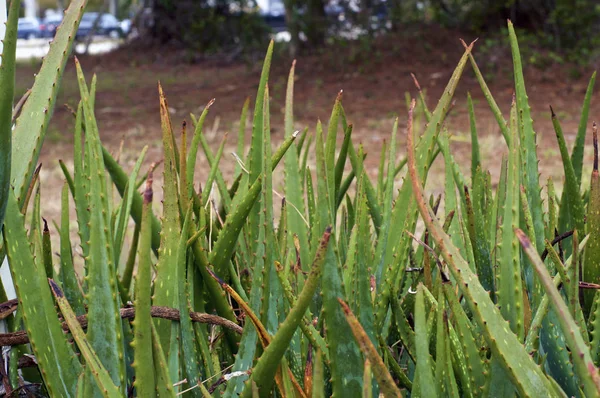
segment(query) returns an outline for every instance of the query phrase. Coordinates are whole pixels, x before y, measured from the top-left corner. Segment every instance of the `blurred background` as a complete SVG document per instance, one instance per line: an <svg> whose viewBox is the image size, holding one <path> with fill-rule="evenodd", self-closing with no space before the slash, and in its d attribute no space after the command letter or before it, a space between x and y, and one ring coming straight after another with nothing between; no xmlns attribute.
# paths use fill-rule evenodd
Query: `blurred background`
<svg viewBox="0 0 600 398"><path fill-rule="evenodd" d="M230 57L264 49L265 42L270 38L287 43L288 50L293 57L299 52L346 40L367 41L420 25L437 25L448 28L456 28L477 33L492 32L493 36L504 27L507 18L533 37L536 44L553 51L568 53L568 58L577 59L593 55L598 43L600 28L600 5L594 0L433 0L428 1L408 0L90 0L78 33L78 40L101 38L139 40L188 48L201 54L231 52ZM64 8L68 5L68 0L24 0L22 15L19 25L19 37L28 41L52 38L57 26L61 21Z"/></svg>

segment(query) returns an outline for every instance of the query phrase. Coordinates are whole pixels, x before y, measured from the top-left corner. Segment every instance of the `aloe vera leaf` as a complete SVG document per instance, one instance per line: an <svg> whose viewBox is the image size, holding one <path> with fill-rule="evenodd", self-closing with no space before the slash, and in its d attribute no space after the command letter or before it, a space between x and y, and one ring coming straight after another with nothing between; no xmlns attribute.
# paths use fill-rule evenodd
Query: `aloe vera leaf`
<svg viewBox="0 0 600 398"><path fill-rule="evenodd" d="M446 342L447 344L446 324L444 319L445 313L445 302L441 285L436 283L438 291L436 316L435 349L435 353L434 380L438 382L435 384L437 396L450 396L450 389L448 388L446 370L447 372Z"/></svg>
<svg viewBox="0 0 600 398"><path fill-rule="evenodd" d="M296 144L298 158L300 158L300 156L304 147L304 145L307 141L306 140L308 136L308 127L305 127L300 136ZM309 144L306 145L309 146Z"/></svg>
<svg viewBox="0 0 600 398"><path fill-rule="evenodd" d="M525 341L525 350L531 354L533 354L538 351L539 347L539 337L542 326L542 322L544 318L548 312L549 300L548 295L545 294L543 298L541 299L531 323ZM554 276L553 282L557 287L561 280L558 276Z"/></svg>
<svg viewBox="0 0 600 398"><path fill-rule="evenodd" d="M298 326L302 322L302 318L310 303L318 285L322 273L322 269L325 262L325 257L331 234L331 229L329 226L324 233L311 268L309 276L294 306L289 311L285 321L281 324L275 335L257 362L253 369L251 377L244 390L241 396L246 397L250 396L250 391L248 387L252 382L256 383L262 396L268 396L274 379L275 373L294 333Z"/></svg>
<svg viewBox="0 0 600 398"><path fill-rule="evenodd" d="M229 211L231 207L231 198L221 171L219 169L217 165L219 160L215 158L205 137L203 133L200 136L200 141L205 155L212 170L214 167L215 173L213 179L214 182L216 180L217 185L225 211ZM207 182L206 188L207 190L211 189Z"/></svg>
<svg viewBox="0 0 600 398"><path fill-rule="evenodd" d="M42 250L44 267L46 272L46 276L50 278L54 276L54 269L52 259L52 250L50 237L50 233L47 222L44 218L43 220L44 226L42 232Z"/></svg>
<svg viewBox="0 0 600 398"><path fill-rule="evenodd" d="M120 389L114 384L108 372L103 365L98 354L94 351L73 311L60 288L53 280L49 278L49 282L53 294L64 318L77 345L81 353L85 359L86 366L90 371L99 389L104 397L116 398L122 396Z"/></svg>
<svg viewBox="0 0 600 398"><path fill-rule="evenodd" d="M529 205L527 201L527 194L523 185L520 185L520 197L522 216L522 222L525 229L529 237L532 238L534 237L533 222L530 209L529 210ZM531 292L535 295L539 292Z"/></svg>
<svg viewBox="0 0 600 398"><path fill-rule="evenodd" d="M363 372L359 349L351 335L347 322L337 300L339 298L345 298L343 283L338 266L339 259L335 249L335 245L330 245L327 250L323 274L322 291L325 328L327 334L335 333L337 338L330 340L329 352L331 363L332 384L334 396L343 396L360 394L362 390L362 376ZM326 225L333 225L334 218L331 212L331 208L328 173L327 158L323 150L322 126L318 122L317 129L316 154L317 158L317 214L315 228L324 229ZM313 234L319 233L313 229Z"/></svg>
<svg viewBox="0 0 600 398"><path fill-rule="evenodd" d="M502 134L507 144L510 145L510 135L509 128L508 124L502 115L502 113L490 91L481 72L478 67L473 55L469 53L469 59L475 74L476 78L479 83L483 93L496 120L500 128ZM464 47L467 48L467 44L461 40Z"/></svg>
<svg viewBox="0 0 600 398"><path fill-rule="evenodd" d="M248 110L250 102L249 96L244 102L240 116L237 141L237 154L243 159L245 158L244 154L245 150L245 135L246 131L247 119ZM233 174L238 175L242 173L242 168L240 164L236 164L235 173Z"/></svg>
<svg viewBox="0 0 600 398"><path fill-rule="evenodd" d="M352 129L344 130L344 138L341 147L340 146L338 157L335 164L335 188L336 196L339 196L340 192L340 185L342 180L344 168L346 163L348 154L348 150L351 140L351 135Z"/></svg>
<svg viewBox="0 0 600 398"><path fill-rule="evenodd" d="M153 322L149 323L151 329L152 345L152 352L153 356L156 385L156 396L160 398L166 397L171 398L175 398L176 396L172 383L169 376L167 361L164 354L162 346L161 346L159 337Z"/></svg>
<svg viewBox="0 0 600 398"><path fill-rule="evenodd" d="M144 193L144 204L142 212L142 220L140 232L140 240L138 250L138 256L139 262L136 277L134 307L136 311L136 315L132 323L134 328L134 339L132 345L134 349L134 360L133 365L136 375L135 385L137 396L150 396L156 392L155 368L153 356L152 339L152 321L150 313L151 305L151 280L152 276L151 245L152 226L151 211L153 195L152 186L152 179L150 175Z"/></svg>
<svg viewBox="0 0 600 398"><path fill-rule="evenodd" d="M487 380L488 366L481 357L480 352L480 348L477 343L473 334L473 328L463 308L456 297L456 293L450 284L444 284L443 289L453 314L456 324L457 331L462 349L466 362L466 367L469 379L469 388L472 392L474 396L482 396Z"/></svg>
<svg viewBox="0 0 600 398"><path fill-rule="evenodd" d="M139 238L140 232L140 227L137 223L134 228L133 235L131 239L129 253L125 265L124 269L121 276L119 286L121 290L121 297L123 302L129 302L129 294L131 287L131 283L134 269L136 261L136 252L138 249ZM150 217L152 223L152 214Z"/></svg>
<svg viewBox="0 0 600 398"><path fill-rule="evenodd" d="M543 247L544 235L543 210L539 180L538 162L536 140L536 134L533 128L533 123L524 82L521 60L517 39L512 22L508 21L508 28L514 68L515 86L516 100L518 116L518 123L521 140L521 146L524 156L522 160L525 173L523 183L528 194L528 200L532 215L534 229L536 241L534 242L539 251ZM530 265L526 263L524 271L527 285L529 291L533 291L533 273Z"/></svg>
<svg viewBox="0 0 600 398"><path fill-rule="evenodd" d="M532 262L553 307L558 315L558 319L568 345L573 353L572 358L579 378L582 384L586 396L596 396L600 394L600 377L597 369L593 363L588 346L586 346L582 336L579 332L576 324L561 296L554 284L544 264L526 236L520 229L516 229L515 232L526 254Z"/></svg>
<svg viewBox="0 0 600 398"><path fill-rule="evenodd" d="M567 272L572 283L568 290L566 291L567 301L567 305L573 317L575 318L583 337L587 333L583 333L582 327L585 328L585 324L580 324L577 314L579 307L579 283L580 279L579 270L580 269L579 264L578 248L579 244L578 233L575 229L572 236L573 246L572 257L574 266L568 268ZM584 337L584 341L588 344L589 340Z"/></svg>
<svg viewBox="0 0 600 398"><path fill-rule="evenodd" d="M547 185L548 207L548 222L546 232L546 239L551 240L554 236L556 230L557 232L557 217L556 194L552 177L549 177Z"/></svg>
<svg viewBox="0 0 600 398"><path fill-rule="evenodd" d="M223 138L217 152L216 156L212 162L210 171L206 181L205 190L205 194L202 195L202 206L206 206L209 196L211 190L217 174L220 173L219 168L219 162L223 153L223 151L227 138L227 132L223 137Z"/></svg>
<svg viewBox="0 0 600 398"><path fill-rule="evenodd" d="M411 381L408 377L405 372L400 366L396 359L392 357L389 350L385 349L386 350L382 350L384 361L389 368L390 372L396 379L401 387L407 388L408 390L412 390L413 383ZM380 339L380 347L384 343Z"/></svg>
<svg viewBox="0 0 600 398"><path fill-rule="evenodd" d="M119 303L111 228L107 213L108 203L107 191L98 130L94 113L89 101L90 96L80 64L76 59L77 73L85 116L86 138L86 145L89 151L90 187L90 219L90 234L89 255L86 261L88 270L87 281L90 287L87 298L89 323L87 336L93 350L100 353L103 365L111 376L114 383L124 392L125 388L125 368L123 348L123 335L122 326L119 310Z"/></svg>
<svg viewBox="0 0 600 398"><path fill-rule="evenodd" d="M180 345L183 358L183 365L189 386L196 386L200 381L201 371L199 366L193 327L192 322L188 315L190 311L190 302L188 286L186 279L186 264L188 247L187 242L189 226L192 222L192 207L190 203L184 222L177 251L177 258L175 279L178 281L178 300L180 316L180 336L181 340ZM201 397L200 389L195 388L190 391L192 396Z"/></svg>
<svg viewBox="0 0 600 398"><path fill-rule="evenodd" d="M252 184L245 195L242 196L238 193L233 199L232 204L233 212L229 214L223 226L220 234L209 257L209 261L214 267L216 273L221 277L227 275L227 272L221 274L219 273L226 269L226 263L230 258L234 251L236 242L242 227L243 227L259 195L262 188L262 179L260 178ZM272 170L278 164L292 144L298 134L292 134L292 136L285 139L278 149L272 155L270 164Z"/></svg>
<svg viewBox="0 0 600 398"><path fill-rule="evenodd" d="M489 242L486 237L484 221L479 206L477 214L475 214L475 206L471 200L470 196L465 186L465 195L469 237L474 250L475 265L483 288L489 292L492 300L495 300L495 284ZM476 180L481 174L480 168L476 172Z"/></svg>
<svg viewBox="0 0 600 398"><path fill-rule="evenodd" d="M187 156L186 163L186 178L189 192L193 191L193 185L195 169L196 165L197 155L198 148L200 144L200 137L203 133L203 128L205 120L208 114L209 108L214 104L215 100L214 98L207 103L202 112L199 118L196 122L189 152Z"/></svg>
<svg viewBox="0 0 600 398"><path fill-rule="evenodd" d="M382 217L382 221L377 238L377 243L375 253L375 258L378 263L374 271L378 280L381 280L381 276L384 270L384 264L385 254L388 244L389 235L391 227L393 209L394 187L394 172L396 153L396 141L398 126L398 119L396 118L392 129L389 153L389 158L387 172L385 196L382 205L383 210ZM363 181L368 178L363 173Z"/></svg>
<svg viewBox="0 0 600 398"><path fill-rule="evenodd" d="M584 255L583 270L582 280L586 282L595 283L600 283L600 263L598 260L600 257L600 178L598 170L598 146L597 127L594 122L593 131L594 161L590 181L590 191L587 212L587 232L589 239ZM589 314L594 296L594 292L584 292L584 300L583 305L585 314Z"/></svg>
<svg viewBox="0 0 600 398"><path fill-rule="evenodd" d="M600 307L598 304L600 301L600 294L596 294L594 297L594 301L590 315L588 321L588 328L590 332L591 341L590 346L590 353L594 362L597 367L600 363Z"/></svg>
<svg viewBox="0 0 600 398"><path fill-rule="evenodd" d="M38 161L41 148L49 122L53 111L60 82L75 34L87 0L77 0L71 2L57 31L48 53L45 57L39 72L36 76L30 96L24 104L20 115L17 119L13 133L11 167L11 183L17 196L18 201L22 206L25 195Z"/></svg>
<svg viewBox="0 0 600 398"><path fill-rule="evenodd" d="M263 349L267 347L271 342L272 338L262 322L252 309L240 296L234 289L223 281L215 274L209 270L210 276L215 279L220 286L238 303L256 330ZM296 380L292 373L288 370L287 375L291 380L297 393L300 392L301 397L303 395ZM283 391L283 384L280 371L278 371L275 376L275 380L280 392ZM284 358L281 362L282 368L286 363ZM245 370L247 373L248 369Z"/></svg>
<svg viewBox="0 0 600 398"><path fill-rule="evenodd" d="M73 177L70 172L67 168L66 164L61 160L63 159L59 159L59 165L71 192L74 193L75 189L75 184L73 178Z"/></svg>
<svg viewBox="0 0 600 398"><path fill-rule="evenodd" d="M283 304L281 290L274 267L274 261L281 260L277 256L278 250L274 235L272 169L270 163L265 159L271 159L270 112L269 101L270 97L268 84L265 91L263 111L263 131L270 132L263 135L263 153L265 161L263 162L261 175L262 175L263 186L259 200L259 205L261 212L259 219L259 240L261 232L264 228L264 242L261 249L265 251L263 255L257 250L257 259L255 266L261 261L263 262L262 268L264 285L263 286L261 315L263 320L272 334L277 329L280 322L277 315L277 311L283 311L283 308L277 309L277 304ZM283 371L282 375L285 387L287 376L287 372Z"/></svg>
<svg viewBox="0 0 600 398"><path fill-rule="evenodd" d="M403 249L410 238L400 238L406 229L413 230L412 226L416 223L417 211L413 198L411 184L403 184L397 197L391 219L391 225L388 240L397 244L387 245L385 253L384 270L391 266L392 270L385 283L381 283L381 289L376 307L376 324L380 325L388 309L391 289L402 274L401 269L404 263L396 258L405 255ZM430 162L433 157L436 144L436 138L448 111L453 96L472 48L471 44L461 58L449 81L439 102L435 109L419 143L418 152L417 168L425 181Z"/></svg>
<svg viewBox="0 0 600 398"><path fill-rule="evenodd" d="M303 217L306 213L303 196L304 193L302 188L301 177L299 170L299 152L292 150L286 152L284 161L285 167L284 175L285 181L285 195L287 204L286 208L288 239L287 243L289 248L293 248L293 237L295 233L300 241L300 256L301 264L308 268L310 254L309 250L308 229ZM291 137L294 133L293 104L294 75L295 71L295 62L293 62L289 74L286 92L286 100L284 121L286 137ZM303 137L306 137L306 131Z"/></svg>
<svg viewBox="0 0 600 398"><path fill-rule="evenodd" d="M436 384L432 371L433 367L431 361L428 345L429 345L428 330L427 330L424 298L423 285L419 283L415 304L415 337L417 374L419 379L420 392L423 397L437 397Z"/></svg>
<svg viewBox="0 0 600 398"><path fill-rule="evenodd" d="M494 354L498 356L520 393L525 396L542 394L546 396L554 396L554 390L541 370L533 361L523 347L516 336L508 329L504 320L486 292L481 286L467 263L460 255L448 237L443 231L438 221L433 218L423 196L423 189L417 175L414 142L412 134L412 112L410 112L408 127L408 165L415 198L424 221L434 240L438 245L452 275L459 286L467 304L484 335Z"/></svg>
<svg viewBox="0 0 600 398"><path fill-rule="evenodd" d="M382 224L382 213L377 200L376 192L370 180L365 180L365 188L367 196L369 208L372 220L374 224L377 234ZM350 143L348 152L351 164L355 174L359 176L362 174L363 164L362 157L357 156L356 151L352 143ZM342 111L342 124L345 124L345 117ZM352 125L345 127L349 129Z"/></svg>
<svg viewBox="0 0 600 398"><path fill-rule="evenodd" d="M83 136L83 129L84 117L83 102L79 101L75 120L73 157L74 163L74 189L72 193L77 216L78 228L82 251L84 256L88 254L89 236L89 196L86 194L89 193L89 161L84 161L84 156L87 151L87 146L84 148L82 136Z"/></svg>
<svg viewBox="0 0 600 398"><path fill-rule="evenodd" d="M261 181L264 176L260 176L248 192L246 196L253 200L244 200L240 206L233 207L234 213L229 215L217 242L214 247L211 256L223 250L227 250L226 258L228 262L233 252L233 246L245 221L246 215L251 209L261 192ZM264 212L260 211L258 234L255 239L259 242L256 246L254 265L251 273L252 279L250 294L250 300L248 304L254 313L258 313L262 308L264 281L264 275L263 270L266 264L263 257L265 253L264 243L265 239L264 221ZM256 343L261 334L251 322L246 322L239 349L232 371L246 371L252 367L256 350ZM237 378L228 382L227 389L228 396L233 396L241 393L244 388L244 378ZM224 243L225 235L235 228L239 232L230 238L228 244ZM223 257L215 256L216 260ZM234 220L238 224L231 224Z"/></svg>
<svg viewBox="0 0 600 398"><path fill-rule="evenodd" d="M451 338L446 339L446 340L446 370L448 389L450 397L457 398L461 397L459 390L454 368L453 366ZM446 319L446 328L448 328L448 324Z"/></svg>
<svg viewBox="0 0 600 398"><path fill-rule="evenodd" d="M2 93L0 96L0 226L3 224L11 182L12 131L13 122L12 117L14 96L16 56L17 29L20 7L20 0L15 0L11 2L6 25L6 31L3 38L2 59L0 66L0 87L2 87Z"/></svg>
<svg viewBox="0 0 600 398"><path fill-rule="evenodd" d="M342 299L338 299L343 310L347 321L357 342L360 346L361 350L373 367L376 380L384 397L401 397L402 395L389 372L377 350L357 319L348 306ZM365 385L364 388L372 391L369 385Z"/></svg>
<svg viewBox="0 0 600 398"><path fill-rule="evenodd" d="M372 370L372 366L370 361L367 358L364 363L363 387L363 391L362 398L373 398L373 391L371 387L372 385L372 376L373 378Z"/></svg>
<svg viewBox="0 0 600 398"><path fill-rule="evenodd" d="M19 306L32 349L37 361L46 389L51 396L74 396L76 392L77 378L82 371L82 367L74 353L63 331L55 309L53 300L44 270L39 262L34 259L24 225L24 217L21 213L16 199L12 193L9 194L3 233L4 245L7 251L11 274L19 301ZM57 362L63 366L56 366Z"/></svg>
<svg viewBox="0 0 600 398"><path fill-rule="evenodd" d="M391 299L391 307L393 312L396 328L399 335L402 343L411 359L414 363L416 360L415 339L414 330L410 325L400 303L399 304L399 299Z"/></svg>
<svg viewBox="0 0 600 398"><path fill-rule="evenodd" d="M261 173L263 158L262 148L263 134L271 132L263 132L263 122L264 112L263 112L265 92L268 80L272 57L274 43L271 41L268 47L264 61L256 97L254 109L252 131L252 142L249 157L249 166L250 176L249 183L252 184L258 178Z"/></svg>
<svg viewBox="0 0 600 398"><path fill-rule="evenodd" d="M582 200L579 191L579 186L567 147L562 128L552 108L551 107L552 121L561 155L565 176L565 189L566 199L565 204L569 210L568 215L569 219L565 220L566 224L558 227L569 229L575 229L581 232L584 232L584 210Z"/></svg>
<svg viewBox="0 0 600 398"><path fill-rule="evenodd" d="M127 188L128 180L128 176L103 145L102 150L104 165L110 176L120 195L123 197ZM143 199L140 193L135 190L132 198L131 215L136 224L140 224L142 219ZM152 213L152 246L154 253L158 253L161 239L160 235L161 229L161 225L158 219Z"/></svg>
<svg viewBox="0 0 600 398"><path fill-rule="evenodd" d="M179 282L177 276L177 258L179 239L181 232L180 205L179 194L177 182L177 170L178 164L175 154L174 140L165 96L159 83L160 108L164 156L163 187L164 194L163 199L163 218L161 234L161 243L156 270L153 297L153 305L179 308ZM179 324L167 320L159 319L154 322L168 362L170 379L175 380L180 380L178 376L180 370L179 363Z"/></svg>
<svg viewBox="0 0 600 398"><path fill-rule="evenodd" d="M441 149L444 156L445 182L444 185L444 211L448 214L451 212L456 212L458 205L456 195L456 186L460 187L466 185L462 182L455 185L453 169L453 158L450 154L449 140L447 134L443 133L438 138L438 145ZM454 243L465 257L464 246L460 236L458 221L458 217L453 217L457 221L449 223L448 233Z"/></svg>
<svg viewBox="0 0 600 398"><path fill-rule="evenodd" d="M583 162L584 154L585 140L588 122L588 116L596 78L596 72L594 72L591 77L587 87L581 110L581 114L576 137L571 156L571 160L577 181L577 186L581 185Z"/></svg>
<svg viewBox="0 0 600 398"><path fill-rule="evenodd" d="M305 316L302 322L300 322L299 326L303 333L313 346L321 350L327 361L328 361L329 356L326 342L309 320ZM276 264L277 274L285 295L290 307L292 307L296 304L297 298L293 296L292 288L289 281L285 277L281 264Z"/></svg>
<svg viewBox="0 0 600 398"><path fill-rule="evenodd" d="M511 330L515 333L520 341L524 341L524 326L523 295L521 279L520 250L513 233L514 228L519 226L520 211L519 200L519 141L516 116L516 106L512 106L510 131L511 133L507 173L506 194L503 207L502 223L498 232L500 244L498 248L499 254L497 261L498 273L497 277L498 287L497 293L500 310L504 318L509 322Z"/></svg>
<svg viewBox="0 0 600 398"><path fill-rule="evenodd" d="M335 151L337 139L338 124L341 105L342 91L340 91L336 98L329 121L326 139L325 142L325 157L327 185L328 199L330 208L330 212L334 222L336 218L335 204L336 192L336 188Z"/></svg>
<svg viewBox="0 0 600 398"><path fill-rule="evenodd" d="M385 168L387 156L387 143L385 139L384 139L382 144L380 153L379 158L379 164L377 176L377 184L376 182L377 190L377 199L379 204L383 203L384 187L384 180Z"/></svg>
<svg viewBox="0 0 600 398"><path fill-rule="evenodd" d="M271 133L263 131L264 127L263 119L264 117L264 97L269 75L273 49L273 41L270 42L265 58L263 62L263 67L255 102L253 118L251 143L249 155L248 166L249 173L247 180L248 188L258 179L262 172L262 165L264 161L263 146L263 135ZM259 208L256 202L252 207L253 211L248 214L248 221L247 231L250 236L258 236L258 220ZM254 250L254 243L250 242L250 250Z"/></svg>
<svg viewBox="0 0 600 398"><path fill-rule="evenodd" d="M119 260L125 236L125 230L127 226L131 209L136 180L143 161L148 148L146 145L142 150L134 167L128 181L127 188L123 201L117 213L117 221L115 231L114 244L115 258L118 263Z"/></svg>
<svg viewBox="0 0 600 398"><path fill-rule="evenodd" d="M349 300L349 304L353 310L371 341L375 344L376 340L376 333L374 329L374 318L373 305L371 295L372 291L371 286L371 270L369 265L373 264L373 256L371 242L371 237L366 198L364 194L362 180L367 178L364 172L358 189L357 204L357 220L352 232L353 236L350 238L354 240L352 259L354 264L347 260L347 268L344 273L346 290L346 296Z"/></svg>
<svg viewBox="0 0 600 398"><path fill-rule="evenodd" d="M470 93L468 93L467 98L468 109L469 115L470 124L471 142L471 175L473 179L475 177L476 171L481 165L481 158L476 125L475 114L472 99Z"/></svg>
<svg viewBox="0 0 600 398"><path fill-rule="evenodd" d="M60 253L61 265L59 274L62 280L62 284L66 298L71 303L75 313L77 316L85 314L85 302L80 284L75 271L73 263L72 246L71 246L69 225L68 188L67 184L63 185L61 200L61 227L55 226L59 232L60 238Z"/></svg>

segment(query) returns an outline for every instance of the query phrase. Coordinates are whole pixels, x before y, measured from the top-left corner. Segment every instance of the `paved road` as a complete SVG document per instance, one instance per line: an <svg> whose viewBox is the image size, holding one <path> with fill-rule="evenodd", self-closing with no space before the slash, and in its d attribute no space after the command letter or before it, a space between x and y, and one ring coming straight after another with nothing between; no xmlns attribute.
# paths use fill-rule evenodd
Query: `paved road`
<svg viewBox="0 0 600 398"><path fill-rule="evenodd" d="M46 55L50 46L50 39L41 39L23 40L19 39L17 42L16 56L17 60L40 59ZM119 46L123 42L119 40L105 38L95 38L89 48L89 54L99 54L111 51ZM85 49L85 44L80 43L75 46L75 53L82 53Z"/></svg>

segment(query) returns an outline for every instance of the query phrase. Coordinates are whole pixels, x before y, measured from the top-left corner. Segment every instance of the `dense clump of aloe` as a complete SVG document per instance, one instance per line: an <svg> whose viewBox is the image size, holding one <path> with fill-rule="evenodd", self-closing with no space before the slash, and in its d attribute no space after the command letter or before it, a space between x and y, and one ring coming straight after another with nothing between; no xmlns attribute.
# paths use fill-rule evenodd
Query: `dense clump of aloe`
<svg viewBox="0 0 600 398"><path fill-rule="evenodd" d="M516 37L512 25L508 24L515 70L515 100L506 120L489 91L472 54L473 45L467 46L436 108L431 110L422 95L409 105L407 129L400 132L396 121L387 147L381 153L380 176L367 175L362 162L367 153L356 144L339 94L328 122L299 132L293 118L294 65L290 71L285 106L284 141L274 149L271 142L268 78L273 48L269 46L253 110L250 149L245 155L241 144L239 166L229 182L220 169L224 145L214 154L202 131L210 102L198 119L192 114L193 128L175 134L165 95L160 87L157 101L162 123L164 159L161 214L156 214L153 170L143 171L144 149L129 176L102 145L94 113L96 78L88 82L76 61L81 98L75 117L73 170L63 167L62 217L53 227L60 234L59 260L51 251L48 224L41 225L39 182L36 165L69 46L85 1L73 2L13 131L5 118L11 114L14 59L8 53L0 70L0 131L13 140L10 179L2 168L2 206L7 206L2 254L7 255L19 301L5 302L1 313L12 333L0 335L1 343L12 347L2 381L5 389L15 391L24 381L38 383L49 396L226 396L345 397L400 396L408 392L413 396L598 396L600 392L600 304L600 188L596 128L594 134L595 159L589 191L582 192L582 164L589 108L595 77L589 83L573 152L569 153L558 119L552 114L565 175L563 195L558 197L551 179L543 188L539 180L535 140ZM466 64L472 65L507 145L497 189L481 166L475 114L469 97L472 145L471 175L467 177L452 156L444 122ZM444 194L436 199L424 196L428 173L434 161L445 164ZM5 51L14 51L18 1L12 3ZM70 241L69 196L74 203L79 242ZM195 172L198 149L211 165L201 182ZM273 173L284 173L284 201L274 197ZM238 140L245 143L248 102L243 107ZM80 270L73 256L73 245L78 242L85 262ZM412 128L417 114L428 122L418 136ZM398 161L398 143L406 138L406 159ZM34 368L17 369L35 356ZM113 185L122 200L111 202ZM0 147L6 157L12 146ZM426 229L416 228L420 218Z"/></svg>

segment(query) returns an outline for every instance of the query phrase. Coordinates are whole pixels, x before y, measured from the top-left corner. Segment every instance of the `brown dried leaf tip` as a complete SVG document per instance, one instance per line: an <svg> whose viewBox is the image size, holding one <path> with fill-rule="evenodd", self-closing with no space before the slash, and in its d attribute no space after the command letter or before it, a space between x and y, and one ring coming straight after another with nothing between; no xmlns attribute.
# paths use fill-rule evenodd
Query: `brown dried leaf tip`
<svg viewBox="0 0 600 398"><path fill-rule="evenodd" d="M63 298L64 296L63 292L53 279L49 278L48 277L48 281L49 283L54 296L57 298Z"/></svg>
<svg viewBox="0 0 600 398"><path fill-rule="evenodd" d="M596 122L593 122L593 138L594 156L593 171L598 172L598 133L597 126Z"/></svg>
<svg viewBox="0 0 600 398"><path fill-rule="evenodd" d="M153 199L153 191L152 187L153 179L153 170L155 166L154 162L150 167L146 181L146 187L144 193L144 203L147 204L151 203Z"/></svg>
<svg viewBox="0 0 600 398"><path fill-rule="evenodd" d="M346 315L350 315L351 313L351 311L349 307L341 298L337 298L337 299L340 304L342 308L342 309Z"/></svg>

